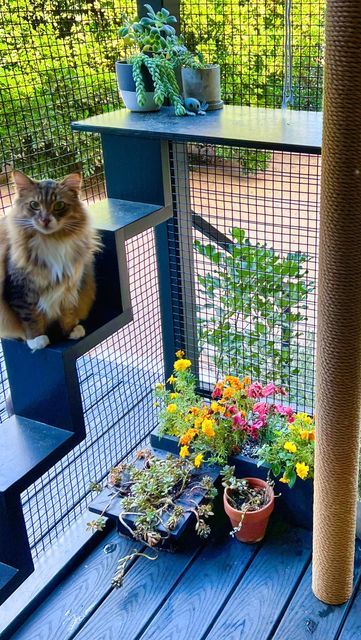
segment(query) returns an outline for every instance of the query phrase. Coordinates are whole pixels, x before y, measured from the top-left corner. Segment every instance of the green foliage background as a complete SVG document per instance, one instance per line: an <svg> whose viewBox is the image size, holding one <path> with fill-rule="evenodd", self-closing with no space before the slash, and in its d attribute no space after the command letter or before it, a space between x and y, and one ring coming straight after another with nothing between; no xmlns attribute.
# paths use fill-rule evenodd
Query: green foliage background
<svg viewBox="0 0 361 640"><path fill-rule="evenodd" d="M0 169L7 162L27 171L35 177L50 175L57 177L80 165L88 177L102 171L99 141L94 136L88 137L70 133L69 121L118 108L120 104L114 74L114 60L125 56L118 35L122 14L136 15L136 0L3 0L0 9ZM182 27L190 48L202 51L206 61L218 61L222 67L223 96L228 103L280 107L282 98L284 24L284 0L181 0ZM324 0L312 3L304 0L293 0L293 37L295 108L317 109L321 107L321 91Z"/></svg>

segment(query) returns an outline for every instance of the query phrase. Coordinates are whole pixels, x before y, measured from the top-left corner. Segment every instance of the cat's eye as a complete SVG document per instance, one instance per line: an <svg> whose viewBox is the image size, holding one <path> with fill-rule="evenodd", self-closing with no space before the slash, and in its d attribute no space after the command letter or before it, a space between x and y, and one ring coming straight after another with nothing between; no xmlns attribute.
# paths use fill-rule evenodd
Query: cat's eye
<svg viewBox="0 0 361 640"><path fill-rule="evenodd" d="M59 200L60 201L55 202L54 207L53 205L53 210L56 212L60 212L64 210L66 205L65 204L64 202Z"/></svg>
<svg viewBox="0 0 361 640"><path fill-rule="evenodd" d="M30 201L30 205L31 209L35 211L39 211L41 207L39 202L35 201Z"/></svg>

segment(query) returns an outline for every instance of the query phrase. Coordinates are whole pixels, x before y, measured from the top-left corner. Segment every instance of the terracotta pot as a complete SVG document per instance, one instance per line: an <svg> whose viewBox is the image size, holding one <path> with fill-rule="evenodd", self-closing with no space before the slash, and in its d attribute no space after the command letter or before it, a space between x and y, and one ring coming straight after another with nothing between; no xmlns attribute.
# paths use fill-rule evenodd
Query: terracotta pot
<svg viewBox="0 0 361 640"><path fill-rule="evenodd" d="M265 481L257 478L244 478L253 487L266 487L270 500L266 505L257 511L252 511L246 512L243 518L243 523L241 529L235 534L237 539L242 542L251 543L259 542L264 537L268 523L269 518L274 508L274 491ZM233 529L238 526L243 516L242 512L235 509L230 505L227 498L230 491L228 487L224 492L224 508L231 522Z"/></svg>

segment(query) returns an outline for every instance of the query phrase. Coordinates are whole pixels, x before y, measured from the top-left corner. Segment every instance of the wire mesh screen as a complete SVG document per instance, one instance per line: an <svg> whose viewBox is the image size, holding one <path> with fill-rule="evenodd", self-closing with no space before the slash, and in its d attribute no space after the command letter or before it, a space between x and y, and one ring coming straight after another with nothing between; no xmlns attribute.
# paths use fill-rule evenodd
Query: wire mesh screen
<svg viewBox="0 0 361 640"><path fill-rule="evenodd" d="M102 185L102 163L99 140L95 137L71 134L70 126L71 121L120 107L114 72L114 61L120 56L122 46L118 33L123 13L136 14L136 0L98 0L94 2L79 0L75 3L69 0L39 2L35 0L3 0L0 10L0 207L4 208L9 205L13 190L8 178L12 166L29 172L34 178L61 177L78 167L83 169L88 189L104 192Z"/></svg>
<svg viewBox="0 0 361 640"><path fill-rule="evenodd" d="M281 107L285 67L286 15L286 0L259 0L255 1L233 0L183 0L181 4L181 20L187 43L190 49L200 51L207 62L218 62L221 66L223 97L226 102L236 104L275 107ZM324 33L324 15L325 1L299 0L289 0L290 10L290 54L292 58L292 80L294 95L294 108L320 111L322 104L323 51Z"/></svg>
<svg viewBox="0 0 361 640"><path fill-rule="evenodd" d="M86 439L22 494L22 502L31 546L34 557L42 553L77 516L85 510L91 496L90 483L103 481L110 467L130 454L149 434L156 426L157 415L153 405L152 390L156 382L164 377L158 299L158 289L153 232L149 231L129 241L127 247L131 284L134 321L77 361L77 365L81 386L82 398L87 434Z"/></svg>
<svg viewBox="0 0 361 640"><path fill-rule="evenodd" d="M184 288L172 291L178 298L174 304L175 326L182 344L193 361L199 359L199 387L205 391L223 374L250 375L253 380L271 381L288 387L291 402L300 409L312 411L314 404L314 369L315 347L317 246L320 174L320 156L209 145L177 145L172 146L171 157L177 224L172 239L172 280L177 281L180 275Z"/></svg>

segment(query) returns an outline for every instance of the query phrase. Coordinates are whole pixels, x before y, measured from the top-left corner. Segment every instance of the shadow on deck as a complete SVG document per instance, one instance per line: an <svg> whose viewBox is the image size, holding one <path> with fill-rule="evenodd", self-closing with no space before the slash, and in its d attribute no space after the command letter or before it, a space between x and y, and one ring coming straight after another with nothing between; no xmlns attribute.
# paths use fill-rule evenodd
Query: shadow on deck
<svg viewBox="0 0 361 640"><path fill-rule="evenodd" d="M117 560L136 548L136 543L111 531L95 549L65 578L13 636L13 640L257 640L353 640L361 638L361 547L357 541L356 556L355 587L353 597L349 603L338 607L324 605L313 596L311 589L311 537L308 531L288 527L277 522L272 525L264 542L258 545L244 545L228 537L220 541L211 541L175 554L161 552L157 561L152 562L140 557L129 568L122 588L115 590L110 587Z"/></svg>

